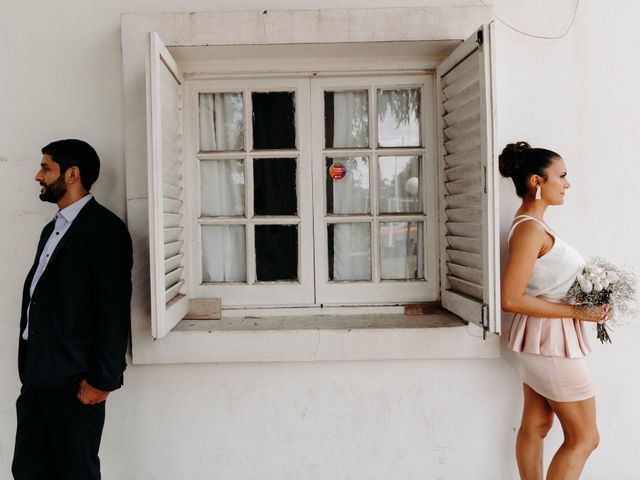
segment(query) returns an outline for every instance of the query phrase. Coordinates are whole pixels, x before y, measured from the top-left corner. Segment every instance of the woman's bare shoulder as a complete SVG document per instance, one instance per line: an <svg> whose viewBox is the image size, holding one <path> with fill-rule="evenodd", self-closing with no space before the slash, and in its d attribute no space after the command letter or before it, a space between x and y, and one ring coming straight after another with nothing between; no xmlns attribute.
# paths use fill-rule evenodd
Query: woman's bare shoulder
<svg viewBox="0 0 640 480"><path fill-rule="evenodd" d="M520 221L513 229L510 239L510 244L534 244L539 246L544 243L547 236L547 233L544 227L536 221L532 220L527 220L525 221Z"/></svg>

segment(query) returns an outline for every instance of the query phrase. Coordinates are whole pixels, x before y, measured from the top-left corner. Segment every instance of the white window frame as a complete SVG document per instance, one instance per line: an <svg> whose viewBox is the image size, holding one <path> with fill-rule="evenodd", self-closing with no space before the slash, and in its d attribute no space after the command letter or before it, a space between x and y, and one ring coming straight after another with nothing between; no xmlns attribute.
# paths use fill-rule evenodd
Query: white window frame
<svg viewBox="0 0 640 480"><path fill-rule="evenodd" d="M436 152L436 135L437 123L435 117L434 74L416 75L404 75L399 73L382 76L340 77L319 78L312 80L312 110L313 140L315 245L317 302L326 305L365 304L398 304L413 302L436 301L439 295L438 263ZM380 258L378 235L373 231L379 227L377 198L378 186L376 181L378 168L378 156L419 155L421 159L421 173L423 214L385 214L389 221L423 221L423 278L412 280L380 280ZM369 157L370 199L371 215L336 215L329 218L326 213L325 158L330 155L348 155L365 156ZM377 101L376 90L380 88L399 89L416 87L421 89L420 119L422 147L382 148L375 146L377 135ZM324 114L324 90L340 91L367 90L369 105L369 147L325 149ZM351 223L366 222L371 224L371 243L372 279L367 281L328 281L328 266L327 223Z"/></svg>
<svg viewBox="0 0 640 480"><path fill-rule="evenodd" d="M256 79L235 79L186 82L187 104L183 112L187 130L185 164L191 192L187 216L189 225L189 239L192 254L190 259L191 271L189 278L191 289L195 298L222 298L222 308L253 308L309 305L314 303L313 278L313 257L303 253L313 248L313 221L310 196L300 193L312 189L311 173L309 94L308 81L298 78L277 79L271 78ZM270 216L247 218L220 217L216 219L200 219L200 159L243 158L245 166L245 211L253 204L252 158L288 158L297 157L296 187L298 216ZM202 283L202 270L201 224L249 225L269 224L274 222L282 223L289 222L298 226L298 281L256 282L254 236L251 228L246 228L246 262L248 274L247 283ZM244 93L245 133L245 150L236 152L199 153L198 94L203 93L232 92ZM265 92L270 91L290 91L295 93L296 142L297 150L263 150L251 151L252 140L251 135L251 92Z"/></svg>
<svg viewBox="0 0 640 480"><path fill-rule="evenodd" d="M410 47L416 41L434 45L427 56L418 61L401 55L397 57L343 58L331 69L337 73L355 72L377 60L380 71L411 69L417 72L435 68L455 39L466 38L476 26L491 19L491 7L444 7L379 9L266 11L133 14L122 14L123 69L125 104L125 155L127 175L127 209L129 226L134 242L134 293L132 303L132 361L137 364L156 363L395 359L456 358L484 358L500 356L499 338L491 335L482 341L482 330L470 324L463 328L456 326L429 328L430 321L412 321L402 316L386 315L383 324L359 319L349 313L335 317L328 308L326 321L311 320L314 329L290 316L291 322L267 322L254 328L254 321L216 325L216 321L202 323L200 328L184 322L160 341L154 341L155 333L150 334L151 314L148 284L148 201L145 127L144 122L145 101L144 66L149 31L157 30L169 46L222 49L235 45L261 49L260 45L336 45L341 49L373 42L377 45ZM257 58L251 65L226 58L222 61L189 70L190 78L212 78L230 69L247 76L255 75L254 66L265 71L277 71L288 61ZM308 58L304 71L315 72L315 58ZM434 315L435 325L445 317Z"/></svg>

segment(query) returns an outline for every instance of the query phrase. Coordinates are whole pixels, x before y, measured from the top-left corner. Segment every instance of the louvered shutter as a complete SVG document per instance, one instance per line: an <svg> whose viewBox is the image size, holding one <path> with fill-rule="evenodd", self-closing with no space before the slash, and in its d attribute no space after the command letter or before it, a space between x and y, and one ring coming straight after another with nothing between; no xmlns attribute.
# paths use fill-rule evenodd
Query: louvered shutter
<svg viewBox="0 0 640 480"><path fill-rule="evenodd" d="M184 215L184 182L182 128L182 75L176 63L158 35L151 31L149 38L149 54L147 76L148 95L147 100L149 197L149 229L151 288L152 335L156 338L164 337L187 313L189 300L186 289L185 276Z"/></svg>
<svg viewBox="0 0 640 480"><path fill-rule="evenodd" d="M468 321L482 326L486 331L499 332L500 320L498 273L499 246L496 179L493 150L493 99L491 84L490 26L484 26L455 50L437 69L437 90L440 113L439 117L440 157L441 300L444 307Z"/></svg>

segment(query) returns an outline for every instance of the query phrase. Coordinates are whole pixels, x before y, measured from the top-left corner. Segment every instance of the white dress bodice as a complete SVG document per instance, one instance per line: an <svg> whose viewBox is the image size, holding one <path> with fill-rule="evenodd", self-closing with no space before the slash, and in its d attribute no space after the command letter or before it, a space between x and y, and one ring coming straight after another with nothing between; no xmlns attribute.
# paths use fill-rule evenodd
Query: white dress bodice
<svg viewBox="0 0 640 480"><path fill-rule="evenodd" d="M540 224L554 239L554 244L544 255L536 259L534 266L525 291L526 295L537 296L543 296L558 300L563 299L575 280L576 276L584 267L586 263L582 255L556 235L551 229L538 219L527 215L521 215L516 217L509 235L510 240L516 226L525 221L532 220Z"/></svg>

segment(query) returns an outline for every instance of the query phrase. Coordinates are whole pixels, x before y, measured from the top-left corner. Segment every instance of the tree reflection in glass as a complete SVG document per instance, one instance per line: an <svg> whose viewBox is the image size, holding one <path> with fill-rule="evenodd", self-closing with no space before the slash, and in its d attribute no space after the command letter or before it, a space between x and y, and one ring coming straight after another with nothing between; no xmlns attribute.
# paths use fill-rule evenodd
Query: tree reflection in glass
<svg viewBox="0 0 640 480"><path fill-rule="evenodd" d="M419 89L396 89L392 90L378 89L377 94L378 126L378 147L414 147L421 146L420 106L421 97Z"/></svg>

